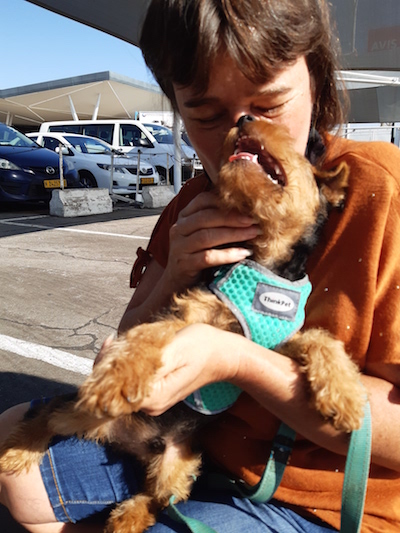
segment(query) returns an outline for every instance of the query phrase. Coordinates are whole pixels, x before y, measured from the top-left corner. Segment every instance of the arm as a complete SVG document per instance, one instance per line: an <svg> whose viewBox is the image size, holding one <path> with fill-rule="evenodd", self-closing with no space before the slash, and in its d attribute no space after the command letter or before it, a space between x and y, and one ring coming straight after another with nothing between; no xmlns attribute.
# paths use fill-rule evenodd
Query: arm
<svg viewBox="0 0 400 533"><path fill-rule="evenodd" d="M197 324L180 331L164 353L165 366L161 370L152 395L146 399L142 409L150 415L158 415L192 392L208 383L223 380L231 381L253 396L261 405L307 439L335 453L346 455L348 444L348 435L337 431L318 414L308 403L308 395L306 383L297 363L282 355L255 344L244 337L201 324ZM398 423L400 415L400 369L395 365L381 365L380 369L372 367L368 372L375 372L380 375L364 375L362 379L368 393L371 406L373 431L372 452L372 462L400 472L400 451L398 445L400 437L400 427Z"/></svg>

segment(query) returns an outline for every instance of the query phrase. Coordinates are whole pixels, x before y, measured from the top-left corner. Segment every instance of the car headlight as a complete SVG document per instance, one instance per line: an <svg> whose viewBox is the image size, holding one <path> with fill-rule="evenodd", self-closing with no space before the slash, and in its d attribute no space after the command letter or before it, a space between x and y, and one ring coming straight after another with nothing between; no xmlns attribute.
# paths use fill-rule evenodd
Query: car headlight
<svg viewBox="0 0 400 533"><path fill-rule="evenodd" d="M21 168L10 161L6 159L0 158L0 169L5 170L22 170Z"/></svg>
<svg viewBox="0 0 400 533"><path fill-rule="evenodd" d="M103 164L97 163L97 166L102 169L107 171L111 171L112 166L109 164ZM124 169L122 167L118 167L114 166L113 168L113 172L115 172L124 173Z"/></svg>

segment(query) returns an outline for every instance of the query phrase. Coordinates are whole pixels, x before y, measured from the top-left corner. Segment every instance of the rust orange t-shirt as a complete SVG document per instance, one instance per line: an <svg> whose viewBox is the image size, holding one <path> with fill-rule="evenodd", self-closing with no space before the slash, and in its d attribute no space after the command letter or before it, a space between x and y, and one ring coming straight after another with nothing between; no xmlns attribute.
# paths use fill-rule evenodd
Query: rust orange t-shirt
<svg viewBox="0 0 400 533"><path fill-rule="evenodd" d="M389 143L361 143L329 136L326 141L327 149L323 166L328 170L344 159L350 166L350 182L344 212L333 211L323 230L319 243L309 260L307 270L313 289L306 308L306 327L324 327L344 342L348 352L363 371L367 362L400 364L400 150ZM209 456L229 472L252 484L259 480L269 455L270 446L280 422L247 394L243 392L236 403L204 436L204 446ZM279 500L322 519L336 528L340 528L341 495L345 458L315 445L298 435L290 462L275 496ZM370 472L362 529L363 533L400 532L400 473L373 465ZM209 188L208 177L201 176L189 181L162 214L155 228L147 252L133 269L136 283L144 266L151 256L162 266L166 266L169 243L169 229L184 206L199 193Z"/></svg>

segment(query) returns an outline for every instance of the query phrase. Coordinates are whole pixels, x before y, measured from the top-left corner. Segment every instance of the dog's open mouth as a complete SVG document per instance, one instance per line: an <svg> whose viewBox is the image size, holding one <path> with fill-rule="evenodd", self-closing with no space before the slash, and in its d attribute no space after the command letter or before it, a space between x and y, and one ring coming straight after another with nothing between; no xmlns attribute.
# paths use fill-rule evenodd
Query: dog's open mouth
<svg viewBox="0 0 400 533"><path fill-rule="evenodd" d="M256 164L260 165L267 176L275 185L285 186L287 183L286 175L280 163L267 152L264 146L260 144L257 140L248 136L240 136L236 143L234 154L229 157L229 161L245 160Z"/></svg>

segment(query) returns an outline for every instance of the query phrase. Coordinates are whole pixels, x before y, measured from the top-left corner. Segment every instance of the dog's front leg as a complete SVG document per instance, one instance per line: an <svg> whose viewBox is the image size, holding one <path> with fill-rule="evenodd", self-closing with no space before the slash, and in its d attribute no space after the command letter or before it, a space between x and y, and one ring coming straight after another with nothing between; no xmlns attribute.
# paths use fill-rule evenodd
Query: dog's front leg
<svg viewBox="0 0 400 533"><path fill-rule="evenodd" d="M336 429L347 432L358 429L361 425L363 419L366 400L366 392L361 382L358 368L346 352L343 343L335 338L328 332L322 329L310 329L296 335L278 350L279 352L292 358L300 363L301 369L306 375L311 394L311 402L324 418L329 419Z"/></svg>
<svg viewBox="0 0 400 533"><path fill-rule="evenodd" d="M151 392L157 370L162 366L161 358L164 347L171 342L175 334L186 326L195 323L211 324L222 329L229 329L233 331L242 331L231 312L211 292L194 289L183 296L174 298L172 309L171 313L152 323L138 325L113 342L102 359L94 368L92 373L80 388L77 409L89 412L100 418L106 415L112 417L128 414L139 411L144 398Z"/></svg>
<svg viewBox="0 0 400 533"><path fill-rule="evenodd" d="M173 319L147 324L143 324L129 330L126 334L114 341L103 358L94 368L92 373L79 389L79 397L76 410L88 412L99 418L106 416L115 417L139 411L144 398L150 393L157 370L162 366L161 357L163 349L172 339L176 332L184 326L180 321Z"/></svg>

